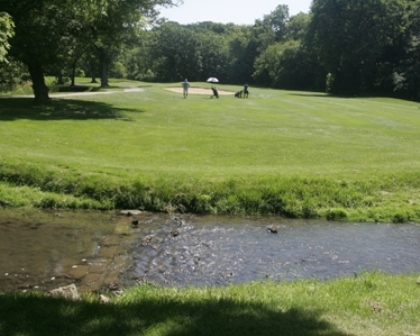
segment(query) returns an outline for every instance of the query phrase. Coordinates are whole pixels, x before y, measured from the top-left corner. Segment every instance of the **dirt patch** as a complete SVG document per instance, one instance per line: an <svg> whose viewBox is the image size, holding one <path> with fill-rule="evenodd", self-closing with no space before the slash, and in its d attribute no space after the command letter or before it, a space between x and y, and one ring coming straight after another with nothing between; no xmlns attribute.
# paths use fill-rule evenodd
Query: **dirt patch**
<svg viewBox="0 0 420 336"><path fill-rule="evenodd" d="M198 94L211 95L213 94L211 89L197 88L189 88L189 94ZM179 93L183 93L183 89L181 88L166 88L166 90ZM234 92L218 90L219 95L233 95L234 93Z"/></svg>
<svg viewBox="0 0 420 336"><path fill-rule="evenodd" d="M126 92L140 92L145 91L141 88L127 88L122 91Z"/></svg>

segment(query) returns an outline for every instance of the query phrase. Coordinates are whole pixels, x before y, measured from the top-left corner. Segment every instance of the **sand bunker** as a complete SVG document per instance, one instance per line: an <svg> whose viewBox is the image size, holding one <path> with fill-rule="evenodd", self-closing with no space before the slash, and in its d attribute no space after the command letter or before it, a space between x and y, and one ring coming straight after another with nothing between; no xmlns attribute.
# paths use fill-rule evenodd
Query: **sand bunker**
<svg viewBox="0 0 420 336"><path fill-rule="evenodd" d="M200 94L211 95L213 94L211 89L197 88L189 88L189 94ZM183 89L181 88L167 88L165 89L173 92L181 93L183 93ZM233 95L234 93L234 92L218 90L219 95Z"/></svg>

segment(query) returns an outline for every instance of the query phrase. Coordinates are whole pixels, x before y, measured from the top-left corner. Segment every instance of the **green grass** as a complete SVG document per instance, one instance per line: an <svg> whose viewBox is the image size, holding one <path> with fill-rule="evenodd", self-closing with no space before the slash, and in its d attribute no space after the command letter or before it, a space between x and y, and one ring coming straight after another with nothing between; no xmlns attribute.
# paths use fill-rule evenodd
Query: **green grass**
<svg viewBox="0 0 420 336"><path fill-rule="evenodd" d="M420 156L419 147L420 109L417 103L387 98L338 98L319 93L298 92L250 88L250 99L237 99L230 95L211 100L209 95L190 94L188 99L182 99L182 94L164 90L169 86L181 87L180 83L168 85L113 80L107 94L53 98L49 106L33 106L31 98L0 98L0 133L3 139L0 143L0 205L13 206L92 208L135 207L157 211L182 209L199 213L232 214L274 214L298 218L326 218L334 220L387 221L420 221ZM123 87L141 87L144 92L122 92ZM219 85L217 89L235 92L240 87ZM210 88L209 83L192 83L192 87ZM23 198L17 188L29 187ZM78 79L79 83L89 86L88 79Z"/></svg>
<svg viewBox="0 0 420 336"><path fill-rule="evenodd" d="M106 91L119 91L116 93L56 98L47 106L34 106L30 98L0 98L0 206L21 207L96 209L131 207L160 211L186 210L201 213L234 214L278 214L290 217L325 218L337 220L392 221L420 221L420 201L419 104L384 98L339 98L317 93L291 92L253 88L249 99L236 99L231 95L215 100L206 95L190 95L187 100L164 88L181 84L153 84L114 80ZM102 304L94 294L86 294L80 302L45 297L38 293L0 294L0 336L37 335L230 335L297 335L310 336L391 335L412 336L420 334L420 286L416 284L419 275L390 275L370 273L330 281L304 280L290 283L256 282L225 287L187 288L163 288L145 284L128 290L111 304ZM143 92L122 92L123 87L143 87ZM239 87L218 85L219 90L237 91ZM210 87L208 83L192 83L192 87ZM89 87L88 80L78 80Z"/></svg>
<svg viewBox="0 0 420 336"><path fill-rule="evenodd" d="M75 301L46 297L36 293L0 295L0 334L5 336L28 335L92 335L117 335L132 336L136 335L195 336L215 335L244 336L266 335L301 336L396 336L420 335L420 286L416 284L417 275L388 275L377 273L366 273L353 278L344 278L322 282L315 280L304 280L291 283L258 282L222 287L188 288L163 288L145 284L128 290L120 297L112 297L113 303L101 303L94 294L85 295L83 300Z"/></svg>

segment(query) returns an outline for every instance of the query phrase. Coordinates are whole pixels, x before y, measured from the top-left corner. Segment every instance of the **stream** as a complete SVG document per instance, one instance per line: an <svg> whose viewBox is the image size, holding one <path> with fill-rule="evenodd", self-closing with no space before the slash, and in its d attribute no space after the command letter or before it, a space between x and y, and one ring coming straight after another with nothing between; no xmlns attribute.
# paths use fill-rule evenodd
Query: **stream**
<svg viewBox="0 0 420 336"><path fill-rule="evenodd" d="M229 217L158 214L145 212L131 216L117 212L30 211L0 209L0 293L31 289L46 291L65 285L74 283L80 291L94 291L123 289L141 282L149 282L172 286L212 286L266 279L281 281L308 278L327 279L355 274L366 271L380 271L388 273L403 273L420 272L420 224L403 224L343 223L309 220L292 220L270 217Z"/></svg>

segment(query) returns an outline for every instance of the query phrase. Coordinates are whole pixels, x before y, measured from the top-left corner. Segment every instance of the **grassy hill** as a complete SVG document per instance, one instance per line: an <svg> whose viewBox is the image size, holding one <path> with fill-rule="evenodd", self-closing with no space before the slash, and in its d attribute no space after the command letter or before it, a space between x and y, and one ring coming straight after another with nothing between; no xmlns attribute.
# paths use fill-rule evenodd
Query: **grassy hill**
<svg viewBox="0 0 420 336"><path fill-rule="evenodd" d="M107 209L112 208L142 208L155 211L189 211L199 213L232 214L274 214L298 218L325 218L337 220L384 221L420 221L420 155L419 149L420 109L417 103L385 98L366 97L342 98L319 93L283 91L250 87L249 99L238 99L232 94L241 87L218 85L218 90L231 91L232 95L221 95L219 99L210 99L211 94L195 94L191 91L188 99L183 99L182 94L165 90L169 87L180 87L181 83L168 85L113 80L109 89L91 93L51 94L52 102L47 106L35 106L29 97L0 98L0 206L22 206ZM191 83L191 88L211 88L209 83ZM79 83L87 85L86 80L79 79Z"/></svg>

